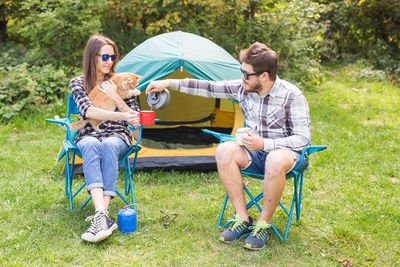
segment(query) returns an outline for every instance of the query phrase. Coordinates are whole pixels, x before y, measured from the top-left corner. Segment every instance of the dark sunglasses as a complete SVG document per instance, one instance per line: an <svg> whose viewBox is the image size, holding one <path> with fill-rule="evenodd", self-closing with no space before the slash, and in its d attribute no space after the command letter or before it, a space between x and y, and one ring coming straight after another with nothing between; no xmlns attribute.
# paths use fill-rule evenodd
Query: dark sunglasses
<svg viewBox="0 0 400 267"><path fill-rule="evenodd" d="M255 75L259 75L265 72L266 71L262 71L251 73L249 73L245 71L242 69L240 69L245 79L248 80L249 78L249 76Z"/></svg>
<svg viewBox="0 0 400 267"><path fill-rule="evenodd" d="M114 54L115 55L101 54L96 54L96 56L101 56L103 62L104 61L108 61L108 60L110 57L112 61L115 61L116 59L116 55Z"/></svg>

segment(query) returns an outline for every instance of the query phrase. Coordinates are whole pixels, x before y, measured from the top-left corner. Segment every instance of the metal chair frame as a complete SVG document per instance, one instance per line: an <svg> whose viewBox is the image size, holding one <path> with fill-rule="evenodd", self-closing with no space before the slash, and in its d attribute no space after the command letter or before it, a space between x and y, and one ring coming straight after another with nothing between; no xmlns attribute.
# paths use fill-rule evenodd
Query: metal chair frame
<svg viewBox="0 0 400 267"><path fill-rule="evenodd" d="M46 122L54 123L59 125L66 130L66 136L61 150L58 156L57 162L61 160L65 155L66 161L64 168L65 178L65 194L69 202L71 212L74 208L73 203L73 199L86 185L85 181L77 190L73 191L72 184L76 156L82 158L81 152L73 141L76 137L76 131L71 131L69 125L73 120L71 117L72 114L79 114L77 107L73 99L72 95L68 95L67 117L59 119L47 119ZM124 163L125 175L125 195L131 194L130 202L116 189L116 194L128 205L135 204L134 192L132 179L136 163L138 153L141 148L139 144L142 134L142 125L135 129L129 125L130 131L135 131L139 130L139 137L135 144L131 145L123 157L119 162L119 167ZM79 209L83 208L90 200L92 196L89 196ZM132 166L130 165L129 156L134 154L134 158Z"/></svg>
<svg viewBox="0 0 400 267"><path fill-rule="evenodd" d="M299 172L298 167L301 165L305 158L316 152L324 150L328 147L324 146L307 146L303 151L301 155L301 159L294 169L289 172L286 176L286 180L287 179L293 178L294 182L294 191L289 211L282 203L283 202L279 201L279 206L281 207L288 217L286 224L285 231L283 237L271 222L271 227L273 230L281 240L288 240L287 238L289 230L293 217L294 209L296 212L296 221L300 221L300 216L301 202L303 187L304 174L307 169ZM245 204L248 211L252 206L256 206L261 214L262 209L258 203L263 197L263 191L254 197L246 186L247 185L243 184L243 188L246 193L249 197L250 201ZM211 134L220 140L220 142L235 140L237 138L234 136L219 133L205 129L203 129L203 132ZM228 195L226 195L218 221L217 228L221 227L221 225L224 214L228 200ZM264 180L264 175L262 174L249 173L241 170L241 173L252 178L255 178L260 180ZM232 222L228 221L222 227L224 228Z"/></svg>

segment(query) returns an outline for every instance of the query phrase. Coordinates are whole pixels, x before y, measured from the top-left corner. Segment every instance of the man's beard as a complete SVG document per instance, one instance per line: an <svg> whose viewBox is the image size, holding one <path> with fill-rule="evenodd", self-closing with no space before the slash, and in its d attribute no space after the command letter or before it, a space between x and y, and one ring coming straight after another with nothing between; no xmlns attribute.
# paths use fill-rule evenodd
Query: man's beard
<svg viewBox="0 0 400 267"><path fill-rule="evenodd" d="M257 93L261 91L262 89L261 83L258 80L257 83L256 83L251 86L247 83L246 85L245 83L245 91L248 92L253 92Z"/></svg>

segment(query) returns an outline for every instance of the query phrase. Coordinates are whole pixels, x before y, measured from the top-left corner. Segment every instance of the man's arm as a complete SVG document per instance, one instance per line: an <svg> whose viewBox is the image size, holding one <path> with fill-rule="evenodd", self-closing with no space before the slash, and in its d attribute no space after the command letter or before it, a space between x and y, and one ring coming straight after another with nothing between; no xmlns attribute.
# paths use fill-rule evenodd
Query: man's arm
<svg viewBox="0 0 400 267"><path fill-rule="evenodd" d="M237 95L239 90L242 86L241 80L225 81L220 81L218 82L202 80L192 79L171 79L169 80L164 80L154 81L150 82L146 90L146 94L160 92L166 88L179 91L179 92L194 95L210 98L228 98L237 99Z"/></svg>
<svg viewBox="0 0 400 267"><path fill-rule="evenodd" d="M290 136L281 138L273 139L264 139L264 151L269 151L282 148L296 151L300 151L302 150L311 143L310 123L309 110L307 102L303 94L301 94L294 98L288 109L288 116L287 118L290 131Z"/></svg>

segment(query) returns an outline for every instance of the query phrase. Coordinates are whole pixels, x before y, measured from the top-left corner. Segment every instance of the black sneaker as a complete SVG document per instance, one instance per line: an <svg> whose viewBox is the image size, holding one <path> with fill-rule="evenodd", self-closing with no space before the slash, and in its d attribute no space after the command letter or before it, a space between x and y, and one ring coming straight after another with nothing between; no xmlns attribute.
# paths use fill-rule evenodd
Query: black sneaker
<svg viewBox="0 0 400 267"><path fill-rule="evenodd" d="M108 211L106 210L100 210L96 212L94 216L90 216L85 220L93 222L86 232L82 234L81 238L86 241L94 243L101 241L105 239L112 234L113 231L117 228L117 224L110 219L108 215Z"/></svg>
<svg viewBox="0 0 400 267"><path fill-rule="evenodd" d="M270 224L269 224L264 221L260 222L250 228L252 230L251 234L247 237L243 244L243 247L252 250L260 250L264 248L266 242L269 238L269 236Z"/></svg>
<svg viewBox="0 0 400 267"><path fill-rule="evenodd" d="M249 217L250 222L248 222L241 220L239 216L237 214L234 219L230 220L233 224L219 236L219 240L222 242L226 243L230 243L234 241L239 240L249 235L251 231L250 230L250 226L252 226L252 219Z"/></svg>

